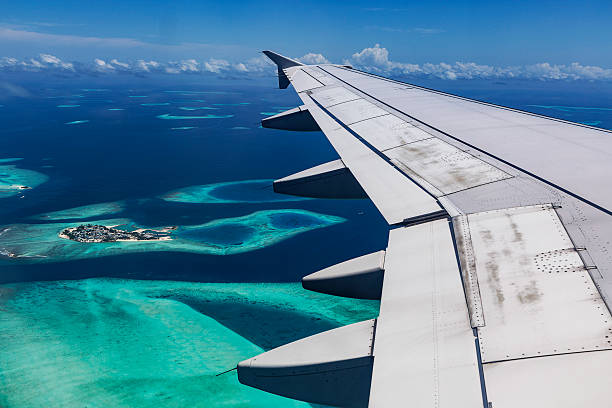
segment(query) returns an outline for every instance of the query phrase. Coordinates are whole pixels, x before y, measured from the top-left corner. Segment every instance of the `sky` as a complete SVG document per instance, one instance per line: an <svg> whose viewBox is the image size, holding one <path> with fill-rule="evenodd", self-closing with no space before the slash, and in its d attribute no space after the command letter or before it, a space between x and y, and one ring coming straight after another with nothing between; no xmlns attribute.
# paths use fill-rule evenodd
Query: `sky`
<svg viewBox="0 0 612 408"><path fill-rule="evenodd" d="M134 70L146 71L139 62L159 64L148 68L170 73L230 71L241 72L257 72L268 68L258 51L270 49L295 58L305 57L306 62L347 63L381 73L430 75L451 79L473 76L524 76L565 79L612 79L612 26L609 22L612 6L611 1L375 1L263 1L127 0L117 1L28 0L3 4L0 26L0 69L43 69L36 64L56 69L93 69L104 72Z"/></svg>

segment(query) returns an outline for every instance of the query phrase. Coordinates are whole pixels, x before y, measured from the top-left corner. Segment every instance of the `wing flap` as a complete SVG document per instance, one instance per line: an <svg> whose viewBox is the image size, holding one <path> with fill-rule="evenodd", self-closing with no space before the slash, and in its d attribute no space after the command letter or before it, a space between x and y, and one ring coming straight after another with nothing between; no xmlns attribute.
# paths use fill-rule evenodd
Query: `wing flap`
<svg viewBox="0 0 612 408"><path fill-rule="evenodd" d="M374 361L370 399L370 407L392 407L406 405L417 407L483 407L475 340L466 309L460 275L454 252L448 221L444 219L425 224L395 229L390 232L384 267L385 271L380 311L375 333L374 350Z"/></svg>
<svg viewBox="0 0 612 408"><path fill-rule="evenodd" d="M610 393L609 388L612 383L612 351L601 351L603 352L560 355L530 359L508 361L492 364L485 364L484 369L486 380L488 400L493 408L542 407L567 408L586 407L604 407L610 405Z"/></svg>

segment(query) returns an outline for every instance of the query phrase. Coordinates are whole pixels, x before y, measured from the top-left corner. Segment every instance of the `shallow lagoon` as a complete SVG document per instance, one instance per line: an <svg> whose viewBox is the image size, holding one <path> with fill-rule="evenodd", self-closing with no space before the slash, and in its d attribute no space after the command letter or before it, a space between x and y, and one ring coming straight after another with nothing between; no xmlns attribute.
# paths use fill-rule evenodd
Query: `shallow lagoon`
<svg viewBox="0 0 612 408"><path fill-rule="evenodd" d="M295 407L309 405L268 394L239 384L234 371L219 376L215 375L235 366L237 362L279 345L325 330L374 317L378 314L378 302L344 299L305 291L297 284L209 284L181 282L93 279L89 280L0 285L0 334L5 341L0 349L0 405L6 408L51 406L72 407L92 406L167 407Z"/></svg>
<svg viewBox="0 0 612 408"><path fill-rule="evenodd" d="M15 165L0 165L0 198L4 198L14 196L36 187L48 180L48 176L44 174L32 170L20 168ZM1 163L7 163L22 160L19 158L7 158L0 162ZM22 189L23 186L28 187L28 189Z"/></svg>
<svg viewBox="0 0 612 408"><path fill-rule="evenodd" d="M84 243L58 237L63 229L76 227L84 222L4 225L0 231L0 258L5 262L39 263L56 262L142 252L170 251L217 255L229 255L261 249L308 231L344 222L344 218L296 209L281 209L260 211L239 217L220 219L198 225L179 225L171 234L171 240L126 241ZM128 219L89 220L88 224L97 224L131 230L142 228ZM158 230L165 227L148 227L148 229Z"/></svg>
<svg viewBox="0 0 612 408"><path fill-rule="evenodd" d="M258 203L307 200L306 198L273 193L272 184L274 180L270 179L263 179L261 180L246 180L216 183L204 185L189 186L184 188L169 192L159 197L166 201L188 203L213 204L244 203Z"/></svg>
<svg viewBox="0 0 612 408"><path fill-rule="evenodd" d="M64 123L67 125L72 125L88 123L90 121L88 120L77 120L68 122Z"/></svg>
<svg viewBox="0 0 612 408"><path fill-rule="evenodd" d="M177 109L189 111L206 110L217 110L221 108L214 107L210 107L202 106L200 107L180 107Z"/></svg>
<svg viewBox="0 0 612 408"><path fill-rule="evenodd" d="M33 218L43 220L57 220L80 219L113 215L122 212L125 208L124 202L116 201L118 202L100 203L76 207L68 209L44 213L33 217Z"/></svg>
<svg viewBox="0 0 612 408"><path fill-rule="evenodd" d="M181 115L161 114L163 115L158 115L157 118L162 119L169 120L173 120L196 119L219 119L230 118L234 116L233 114L221 115L215 115L211 114L200 116L187 116Z"/></svg>

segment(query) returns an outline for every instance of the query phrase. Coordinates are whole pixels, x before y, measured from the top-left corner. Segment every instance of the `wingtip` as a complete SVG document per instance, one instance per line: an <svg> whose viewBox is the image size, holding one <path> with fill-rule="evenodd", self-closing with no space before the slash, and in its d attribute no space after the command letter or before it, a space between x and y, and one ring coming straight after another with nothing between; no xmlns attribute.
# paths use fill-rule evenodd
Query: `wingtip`
<svg viewBox="0 0 612 408"><path fill-rule="evenodd" d="M262 53L272 60L280 69L288 68L294 66L304 65L298 61L292 59L284 56L273 51L267 50L263 50Z"/></svg>

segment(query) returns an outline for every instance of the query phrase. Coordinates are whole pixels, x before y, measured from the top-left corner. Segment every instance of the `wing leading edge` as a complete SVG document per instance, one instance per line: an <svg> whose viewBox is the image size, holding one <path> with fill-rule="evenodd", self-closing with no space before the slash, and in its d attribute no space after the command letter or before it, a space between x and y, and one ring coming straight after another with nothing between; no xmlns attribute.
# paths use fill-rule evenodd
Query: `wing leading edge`
<svg viewBox="0 0 612 408"><path fill-rule="evenodd" d="M334 64L308 65L265 51L303 100L300 112L307 111L340 156L340 160L296 174L275 183L275 191L317 197L354 198L366 193L391 227L387 250L350 260L304 278L304 288L350 297L382 297L379 318L313 336L239 363L239 381L264 390L312 402L342 406L389 407L407 404L423 407L569 407L607 404L612 394L606 386L612 381L612 317L609 310L609 295L612 291L612 260L608 255L612 239L611 190L602 191L602 164L612 156L608 132L450 95L386 79ZM548 146L551 153L538 162L529 149L543 151ZM576 160L590 150L596 151L592 161Z"/></svg>

